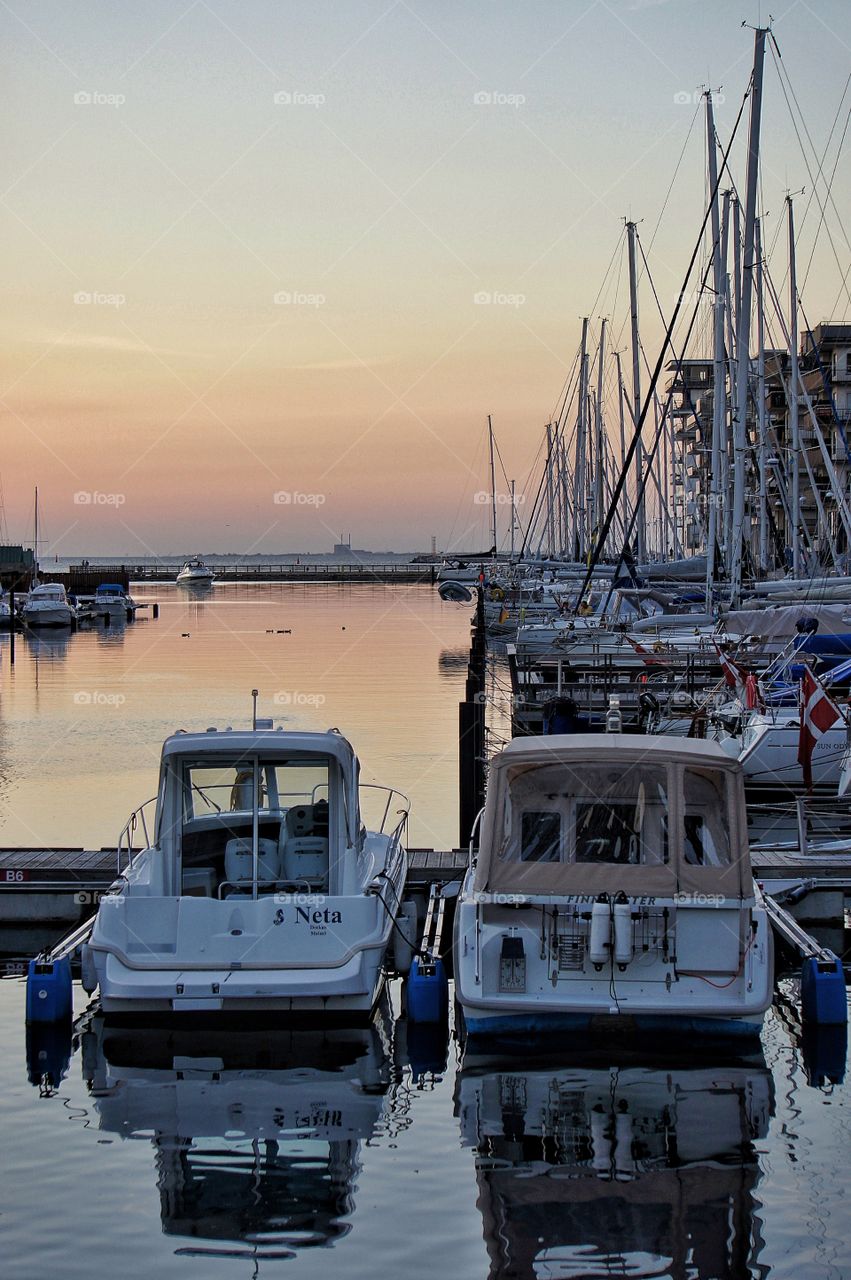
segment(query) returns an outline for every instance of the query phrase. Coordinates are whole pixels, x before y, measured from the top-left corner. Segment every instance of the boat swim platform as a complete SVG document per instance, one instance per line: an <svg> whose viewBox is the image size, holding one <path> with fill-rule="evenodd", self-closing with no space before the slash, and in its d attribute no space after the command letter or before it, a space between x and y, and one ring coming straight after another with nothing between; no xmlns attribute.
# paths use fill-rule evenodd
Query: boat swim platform
<svg viewBox="0 0 851 1280"><path fill-rule="evenodd" d="M35 848L0 848L0 925L16 923L44 923L52 921L75 921L89 915L117 875L117 855L115 847L87 850L79 847ZM771 847L751 849L754 877L774 891L811 881L810 894L851 894L851 842L840 841L835 849L815 849L802 855L796 848ZM466 849L439 850L425 847L410 847L407 891L428 896L431 886L461 880L469 861Z"/></svg>

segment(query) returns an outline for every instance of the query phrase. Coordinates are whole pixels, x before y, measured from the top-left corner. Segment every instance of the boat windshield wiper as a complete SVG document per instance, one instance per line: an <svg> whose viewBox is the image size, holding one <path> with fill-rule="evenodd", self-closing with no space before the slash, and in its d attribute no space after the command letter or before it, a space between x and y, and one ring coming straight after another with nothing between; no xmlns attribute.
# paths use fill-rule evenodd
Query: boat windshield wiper
<svg viewBox="0 0 851 1280"><path fill-rule="evenodd" d="M192 790L196 792L201 796L205 803L214 808L219 815L222 811L222 808L213 800L205 792L198 784L192 782L191 784Z"/></svg>

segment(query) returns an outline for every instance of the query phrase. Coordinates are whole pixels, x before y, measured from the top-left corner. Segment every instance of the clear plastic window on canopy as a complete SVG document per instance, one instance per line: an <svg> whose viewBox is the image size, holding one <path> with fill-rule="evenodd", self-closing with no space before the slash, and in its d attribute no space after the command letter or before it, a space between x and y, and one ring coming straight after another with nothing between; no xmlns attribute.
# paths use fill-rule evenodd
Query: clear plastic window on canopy
<svg viewBox="0 0 851 1280"><path fill-rule="evenodd" d="M663 865L669 861L667 769L635 762L624 765L591 764L574 766L551 764L521 769L510 779L499 857L506 861L622 865Z"/></svg>
<svg viewBox="0 0 851 1280"><path fill-rule="evenodd" d="M684 808L684 862L689 865L707 867L725 867L731 864L730 830L728 815L727 781L718 771L685 768L683 800Z"/></svg>

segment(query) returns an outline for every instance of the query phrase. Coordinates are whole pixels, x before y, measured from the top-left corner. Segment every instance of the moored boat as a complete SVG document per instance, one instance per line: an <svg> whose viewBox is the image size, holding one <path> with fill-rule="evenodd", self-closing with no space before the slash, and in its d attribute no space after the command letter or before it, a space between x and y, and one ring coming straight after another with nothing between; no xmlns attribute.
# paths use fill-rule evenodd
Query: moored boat
<svg viewBox="0 0 851 1280"><path fill-rule="evenodd" d="M71 627L76 620L76 610L68 599L64 585L57 583L45 583L34 586L27 595L22 606L22 619L29 628L50 627Z"/></svg>
<svg viewBox="0 0 851 1280"><path fill-rule="evenodd" d="M95 594L88 607L89 616L97 618L107 618L111 621L127 621L132 620L138 607L136 603L122 585L117 583L103 583L96 587Z"/></svg>
<svg viewBox="0 0 851 1280"><path fill-rule="evenodd" d="M492 762L478 848L462 885L456 913L454 956L457 998L468 1036L533 1035L560 1029L592 1029L600 1023L642 1031L683 1030L719 1036L756 1036L774 990L771 929L749 862L742 768L715 744L693 740L608 733L513 740Z"/></svg>
<svg viewBox="0 0 851 1280"><path fill-rule="evenodd" d="M88 989L98 988L105 1013L272 1010L284 1014L368 1018L383 988L385 959L407 878L407 854L402 842L408 803L396 812L391 830L367 831L361 820L358 761L349 743L338 732L310 733L258 728L174 734L164 742L152 838L149 847L134 854L101 904L83 955L83 978ZM144 813L129 822L126 831L148 828ZM385 820L390 814L397 792L387 788Z"/></svg>

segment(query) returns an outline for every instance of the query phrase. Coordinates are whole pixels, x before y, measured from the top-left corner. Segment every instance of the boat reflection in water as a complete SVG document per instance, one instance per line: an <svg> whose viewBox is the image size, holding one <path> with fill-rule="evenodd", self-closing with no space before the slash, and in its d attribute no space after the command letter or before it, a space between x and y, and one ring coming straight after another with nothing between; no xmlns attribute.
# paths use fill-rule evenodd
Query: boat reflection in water
<svg viewBox="0 0 851 1280"><path fill-rule="evenodd" d="M115 1026L96 1018L82 1040L82 1062L101 1130L154 1145L163 1233L194 1241L177 1248L175 1253L200 1257L293 1258L300 1249L334 1244L350 1231L362 1144L371 1138L385 1113L392 1078L387 1019L380 1016L370 1028L342 1031L173 1030Z"/></svg>
<svg viewBox="0 0 851 1280"><path fill-rule="evenodd" d="M674 1280L751 1276L760 1244L751 1211L758 1170L754 1141L765 1136L773 1106L772 1079L761 1056L757 1060L692 1068L655 1066L518 1068L504 1062L497 1068L475 1068L467 1061L457 1080L456 1103L464 1142L477 1149L478 1202L491 1263L490 1280L517 1278L669 1277Z"/></svg>

